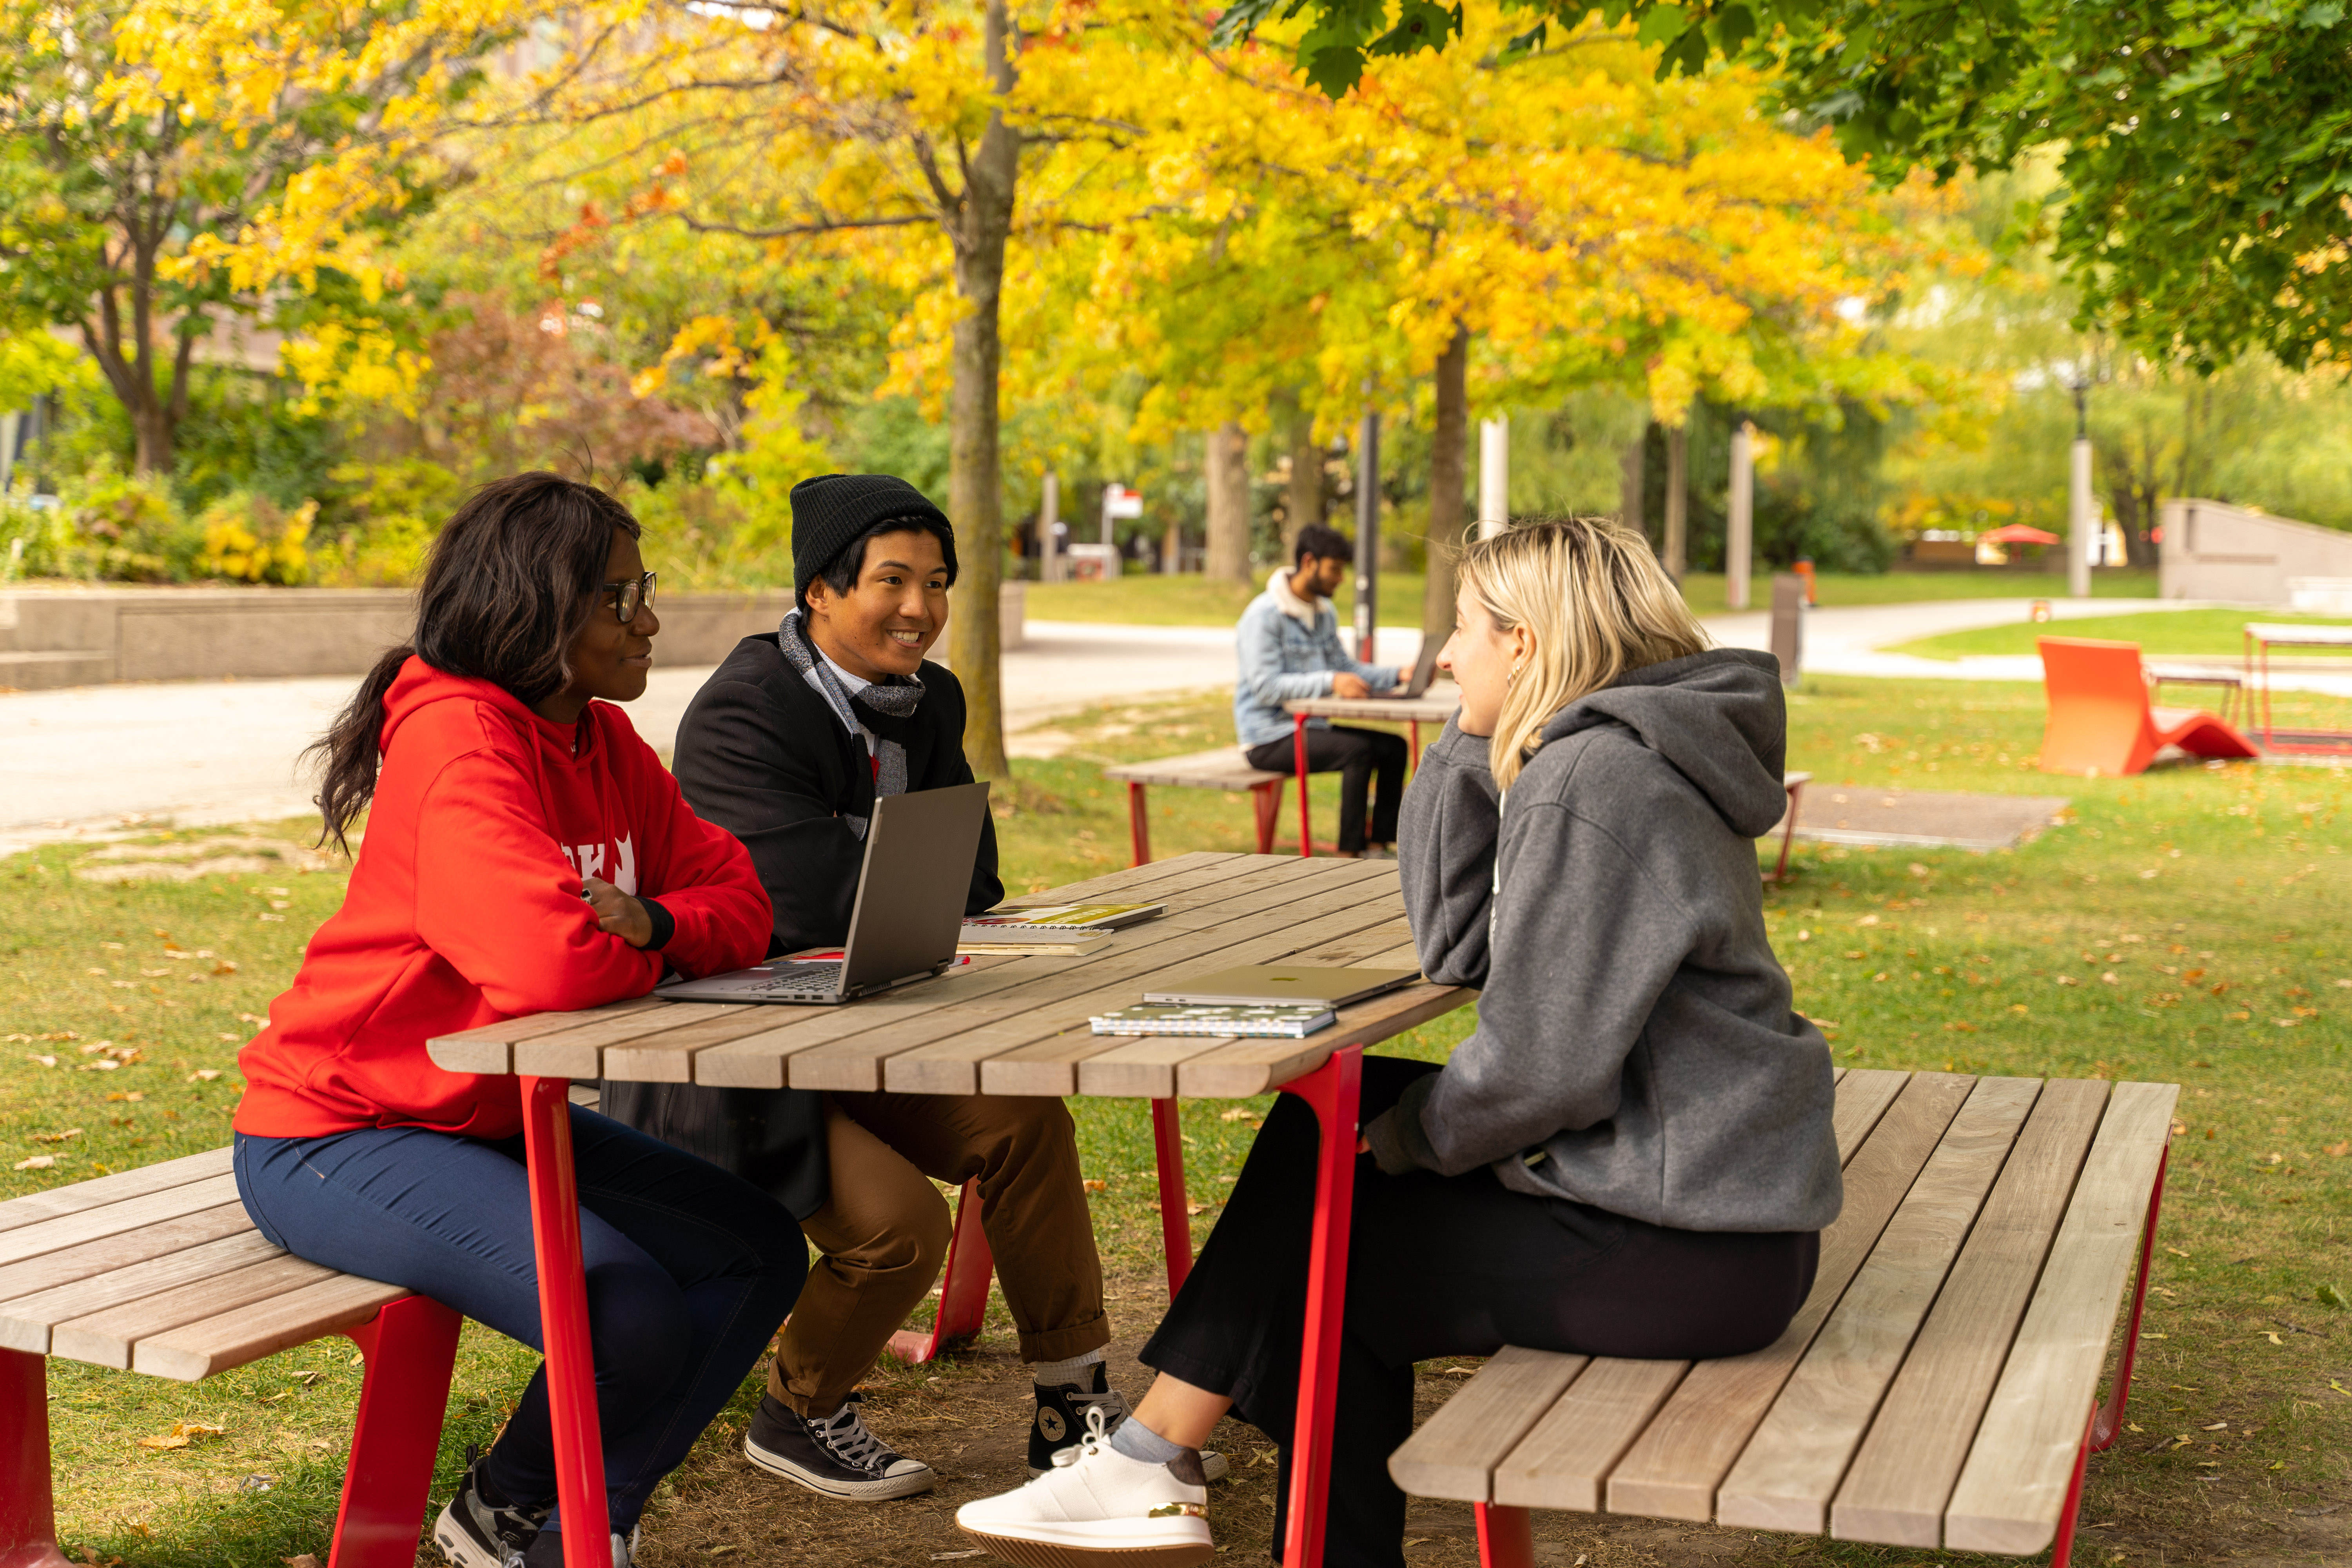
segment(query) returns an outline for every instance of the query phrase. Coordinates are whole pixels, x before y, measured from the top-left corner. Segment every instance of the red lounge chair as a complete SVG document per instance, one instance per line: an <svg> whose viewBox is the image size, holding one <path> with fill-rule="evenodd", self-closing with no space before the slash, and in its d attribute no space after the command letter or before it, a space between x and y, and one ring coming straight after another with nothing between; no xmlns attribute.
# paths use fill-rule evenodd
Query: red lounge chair
<svg viewBox="0 0 2352 1568"><path fill-rule="evenodd" d="M2044 665L2047 720L2041 756L2042 771L2088 776L2120 776L2143 773L2161 749L2171 744L2198 756L2251 758L2259 754L2251 740L2213 714L2203 710L2151 706L2151 682L2136 643L2044 637L2037 644Z"/></svg>

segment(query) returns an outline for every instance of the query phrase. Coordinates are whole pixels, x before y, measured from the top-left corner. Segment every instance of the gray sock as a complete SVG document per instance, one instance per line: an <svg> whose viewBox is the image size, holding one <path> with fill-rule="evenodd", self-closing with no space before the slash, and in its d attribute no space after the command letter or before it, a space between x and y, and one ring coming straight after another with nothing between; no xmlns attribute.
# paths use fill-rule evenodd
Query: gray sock
<svg viewBox="0 0 2352 1568"><path fill-rule="evenodd" d="M1099 1349L1060 1361L1031 1363L1033 1381L1042 1386L1067 1386L1084 1388L1091 1385L1093 1366L1103 1363L1105 1358Z"/></svg>
<svg viewBox="0 0 2352 1568"><path fill-rule="evenodd" d="M1142 1463L1166 1465L1191 1451L1164 1438L1131 1415L1110 1435L1109 1445L1114 1451Z"/></svg>

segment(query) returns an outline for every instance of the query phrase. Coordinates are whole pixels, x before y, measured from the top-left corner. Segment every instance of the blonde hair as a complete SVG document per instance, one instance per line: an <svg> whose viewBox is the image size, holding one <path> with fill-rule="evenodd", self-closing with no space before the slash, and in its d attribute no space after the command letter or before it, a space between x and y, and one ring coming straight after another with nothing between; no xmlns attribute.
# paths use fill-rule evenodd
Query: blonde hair
<svg viewBox="0 0 2352 1568"><path fill-rule="evenodd" d="M1489 752L1497 786L1507 789L1541 742L1541 730L1568 704L1615 682L1630 670L1704 651L1711 642L1641 534L1606 519L1549 518L1530 521L1465 547L1458 563L1459 582L1503 634L1524 626L1532 634L1533 652L1511 680Z"/></svg>

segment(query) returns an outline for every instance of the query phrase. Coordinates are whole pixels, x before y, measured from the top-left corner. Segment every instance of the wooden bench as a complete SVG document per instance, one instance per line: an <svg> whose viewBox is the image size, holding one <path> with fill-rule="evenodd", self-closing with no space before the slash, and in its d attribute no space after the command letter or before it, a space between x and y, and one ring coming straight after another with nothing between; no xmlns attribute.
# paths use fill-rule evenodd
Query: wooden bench
<svg viewBox="0 0 2352 1568"><path fill-rule="evenodd" d="M1105 768L1104 776L1128 785L1134 867L1151 861L1146 790L1151 784L1213 788L1234 792L1249 791L1255 797L1258 855L1270 853L1285 783L1291 775L1255 768L1237 747L1225 747L1205 752Z"/></svg>
<svg viewBox="0 0 2352 1568"><path fill-rule="evenodd" d="M446 1307L397 1287L340 1273L285 1254L257 1233L238 1199L227 1148L0 1202L0 1568L68 1568L57 1547L49 1459L45 1357L54 1356L191 1383L331 1333L351 1337L366 1360L330 1568L412 1568L444 1420L461 1318Z"/></svg>
<svg viewBox="0 0 2352 1568"><path fill-rule="evenodd" d="M1505 1348L1391 1458L1391 1475L1408 1493L1473 1501L1486 1568L1532 1568L1529 1509L1620 1513L1826 1535L1843 1541L2025 1555L2055 1544L2052 1568L2068 1563L2086 1457L2114 1440L2128 1391L2178 1086L1853 1070L1839 1079L1835 1121L1846 1180L1843 1212L1823 1235L1816 1285L1781 1339L1753 1354L1699 1363L1629 1361ZM2136 1251L2139 1274L2113 1390L2102 1409L2093 1400Z"/></svg>

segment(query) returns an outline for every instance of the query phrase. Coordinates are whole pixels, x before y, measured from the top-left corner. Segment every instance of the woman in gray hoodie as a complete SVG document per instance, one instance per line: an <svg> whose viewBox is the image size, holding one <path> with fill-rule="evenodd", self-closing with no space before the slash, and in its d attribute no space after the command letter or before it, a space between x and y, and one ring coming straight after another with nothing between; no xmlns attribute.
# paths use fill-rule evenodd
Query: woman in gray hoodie
<svg viewBox="0 0 2352 1568"><path fill-rule="evenodd" d="M1413 1363L1440 1355L1488 1354L1506 1344L1601 1356L1677 1359L1734 1355L1769 1344L1801 1307L1842 1195L1827 1044L1801 1016L1766 936L1754 843L1780 816L1786 716L1776 664L1763 654L1714 648L1639 536L1603 521L1531 522L1464 552L1454 633L1439 662L1454 673L1463 703L1403 798L1400 868L1423 971L1433 980L1481 986L1478 1027L1444 1066L1367 1058L1355 1194L1326 1542L1331 1568L1400 1568L1405 1501L1385 1463L1411 1430ZM1162 1373L1127 1423L1022 1490L965 1506L958 1523L1019 1562L1078 1564L1103 1552L1150 1552L1160 1568L1206 1560L1211 1545L1196 1447L1229 1408L1278 1444L1286 1500L1297 1389L1318 1131L1312 1113L1286 1099L1269 1115L1216 1228L1142 1360Z"/></svg>

